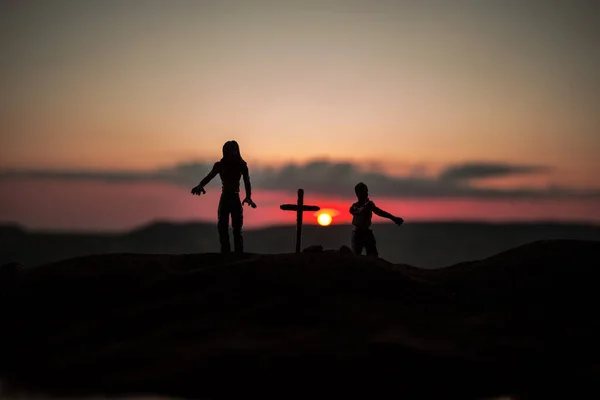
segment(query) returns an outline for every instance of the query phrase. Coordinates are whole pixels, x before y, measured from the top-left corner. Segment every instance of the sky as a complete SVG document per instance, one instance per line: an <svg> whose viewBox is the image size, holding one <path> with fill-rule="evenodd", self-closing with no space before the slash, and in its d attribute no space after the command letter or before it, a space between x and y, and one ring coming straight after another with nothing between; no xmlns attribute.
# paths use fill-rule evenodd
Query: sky
<svg viewBox="0 0 600 400"><path fill-rule="evenodd" d="M207 197L196 198L189 193L221 155L223 142L236 139L249 166L257 208L246 211L247 227L294 222L294 216L277 208L281 203L294 201L297 188L305 188L307 201L335 211L334 223L347 221L355 183L366 182L376 203L406 220L559 220L600 222L600 5L595 1L357 1L113 1L1 1L0 120L0 221L37 229L121 230L158 220L215 220L220 187L217 178L207 186Z"/></svg>

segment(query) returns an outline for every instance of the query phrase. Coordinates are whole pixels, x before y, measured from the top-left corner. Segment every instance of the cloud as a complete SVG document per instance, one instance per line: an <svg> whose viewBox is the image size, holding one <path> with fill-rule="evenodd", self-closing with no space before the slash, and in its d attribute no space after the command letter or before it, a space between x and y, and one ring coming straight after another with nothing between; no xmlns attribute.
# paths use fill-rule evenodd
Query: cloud
<svg viewBox="0 0 600 400"><path fill-rule="evenodd" d="M354 185L361 181L367 183L372 193L382 196L409 198L462 198L551 199L574 198L600 198L600 189L578 190L564 187L532 188L488 188L471 185L471 180L528 173L537 173L549 171L549 167L503 164L470 163L450 166L433 178L419 174L397 177L373 170L363 171L351 162L333 162L316 160L305 164L289 164L280 168L268 167L251 167L251 180L254 188L259 189L284 190L294 191L300 188L313 192L329 195L354 196ZM67 180L94 180L112 182L159 182L173 184L191 188L199 182L211 169L213 163L198 163L192 162L148 172L134 172L56 171L17 170L0 172L0 179L26 179L37 178ZM218 176L209 186L218 186Z"/></svg>
<svg viewBox="0 0 600 400"><path fill-rule="evenodd" d="M490 163L476 162L474 163L467 163L459 165L451 166L444 170L438 179L442 181L459 181L490 178L505 176L509 175L524 174L543 172L549 172L550 168L543 166L514 165L502 163Z"/></svg>

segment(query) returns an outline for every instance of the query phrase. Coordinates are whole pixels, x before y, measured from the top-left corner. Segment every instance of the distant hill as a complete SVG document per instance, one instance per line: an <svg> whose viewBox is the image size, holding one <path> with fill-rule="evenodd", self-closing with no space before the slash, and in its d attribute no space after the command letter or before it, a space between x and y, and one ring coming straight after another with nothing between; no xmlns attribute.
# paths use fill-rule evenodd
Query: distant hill
<svg viewBox="0 0 600 400"><path fill-rule="evenodd" d="M335 251L318 253L221 255L213 253L178 255L138 254L110 254L75 258L35 268L21 269L2 280L3 339L0 343L0 378L13 390L31 399L30 392L73 398L148 394L193 399L340 399L436 398L487 399L509 396L513 398L596 398L600 395L600 315L596 309L600 298L600 241L557 240L528 243L477 261L431 270Z"/></svg>
<svg viewBox="0 0 600 400"><path fill-rule="evenodd" d="M453 223L408 223L400 227L390 224L374 225L381 257L396 263L405 263L424 268L437 268L467 260L477 260L525 243L540 240L571 239L578 240L600 240L600 226L575 224L533 223L494 224L457 222ZM33 266L78 256L119 252L155 254L180 254L216 252L219 248L216 224L159 222L127 232L116 234L90 233L60 233L29 231L13 226L0 227L0 265L9 262L19 262L29 266ZM245 230L245 251L255 253L270 254L294 251L295 226L280 226L254 230ZM351 226L336 225L327 227L305 226L303 234L303 247L318 244L328 249L337 249L341 246L350 244Z"/></svg>

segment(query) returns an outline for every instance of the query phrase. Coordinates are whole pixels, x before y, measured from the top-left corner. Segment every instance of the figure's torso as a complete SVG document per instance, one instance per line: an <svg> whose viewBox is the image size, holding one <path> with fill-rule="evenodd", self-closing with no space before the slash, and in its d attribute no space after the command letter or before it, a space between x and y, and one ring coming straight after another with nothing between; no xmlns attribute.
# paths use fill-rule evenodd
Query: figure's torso
<svg viewBox="0 0 600 400"><path fill-rule="evenodd" d="M243 160L230 162L221 160L219 163L219 175L221 179L222 185L222 193L239 193L240 189L240 181L243 174L244 168L246 164Z"/></svg>
<svg viewBox="0 0 600 400"><path fill-rule="evenodd" d="M352 206L360 211L353 215L352 224L356 230L369 230L372 222L372 210L365 206L371 201L361 202L355 202Z"/></svg>

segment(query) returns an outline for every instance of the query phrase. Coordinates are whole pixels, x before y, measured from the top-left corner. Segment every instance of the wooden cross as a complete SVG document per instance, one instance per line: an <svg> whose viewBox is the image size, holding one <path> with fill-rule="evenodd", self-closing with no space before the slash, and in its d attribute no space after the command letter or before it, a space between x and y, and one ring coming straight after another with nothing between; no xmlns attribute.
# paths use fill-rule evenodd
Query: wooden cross
<svg viewBox="0 0 600 400"><path fill-rule="evenodd" d="M303 211L316 211L320 210L320 206L304 205L304 189L298 189L298 197L297 204L284 204L280 206L281 210L296 211L296 243L295 241L296 249L295 248L296 253L300 253L301 243L302 228L303 216Z"/></svg>

